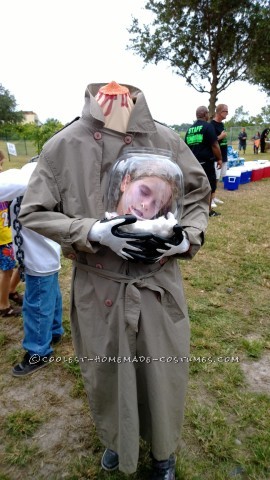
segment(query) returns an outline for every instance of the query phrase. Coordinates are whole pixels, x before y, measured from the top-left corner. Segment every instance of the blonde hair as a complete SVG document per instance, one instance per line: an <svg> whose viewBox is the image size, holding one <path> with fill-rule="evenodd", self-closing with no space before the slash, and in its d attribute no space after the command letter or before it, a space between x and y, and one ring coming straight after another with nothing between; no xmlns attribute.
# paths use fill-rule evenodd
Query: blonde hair
<svg viewBox="0 0 270 480"><path fill-rule="evenodd" d="M122 195L120 186L127 174L132 182L137 181L143 178L150 177L157 177L165 181L171 188L171 197L169 205L163 207L158 216L163 215L174 210L181 213L183 200L183 176L180 168L171 158L170 154L163 154L163 151L159 150L158 153L148 152L144 150L141 154L138 150L134 151L133 155L128 153L122 156L114 166L111 173L108 191L108 201L107 210L110 212L115 211Z"/></svg>

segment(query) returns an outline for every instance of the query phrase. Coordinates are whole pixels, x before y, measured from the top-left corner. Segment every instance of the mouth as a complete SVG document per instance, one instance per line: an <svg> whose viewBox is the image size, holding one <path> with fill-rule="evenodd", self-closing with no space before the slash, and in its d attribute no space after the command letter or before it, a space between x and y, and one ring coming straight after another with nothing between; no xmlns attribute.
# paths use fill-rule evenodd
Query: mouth
<svg viewBox="0 0 270 480"><path fill-rule="evenodd" d="M143 220L144 218L143 212L142 212L134 207L130 207L129 209L131 214L135 215L137 218Z"/></svg>

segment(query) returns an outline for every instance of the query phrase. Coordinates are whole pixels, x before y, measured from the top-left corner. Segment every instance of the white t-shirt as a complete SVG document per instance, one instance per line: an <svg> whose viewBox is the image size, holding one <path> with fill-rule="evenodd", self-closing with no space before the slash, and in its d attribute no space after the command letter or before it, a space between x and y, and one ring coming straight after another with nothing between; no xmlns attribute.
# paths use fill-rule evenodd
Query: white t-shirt
<svg viewBox="0 0 270 480"><path fill-rule="evenodd" d="M48 275L59 271L61 267L60 262L60 255L61 249L59 244L23 226L21 232L23 240L22 248L24 252L24 261L26 273L35 276L39 276ZM16 217L14 211L17 197L24 195L31 176L37 164L36 161L25 165L20 169L10 169L1 173L0 178L0 201L11 201L10 209L11 219L11 223L13 234L13 241L16 233L13 227L13 222ZM16 242L13 247L17 250Z"/></svg>

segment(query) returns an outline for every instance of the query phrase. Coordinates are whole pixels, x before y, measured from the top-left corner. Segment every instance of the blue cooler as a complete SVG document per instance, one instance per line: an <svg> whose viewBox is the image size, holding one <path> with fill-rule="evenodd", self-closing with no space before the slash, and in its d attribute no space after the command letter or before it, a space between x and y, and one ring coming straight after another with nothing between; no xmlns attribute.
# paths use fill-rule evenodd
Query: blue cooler
<svg viewBox="0 0 270 480"><path fill-rule="evenodd" d="M240 182L240 177L238 176L225 176L224 179L224 189L230 190L234 190L238 189Z"/></svg>
<svg viewBox="0 0 270 480"><path fill-rule="evenodd" d="M240 184L245 184L251 181L251 170L245 167L242 167L241 170Z"/></svg>
<svg viewBox="0 0 270 480"><path fill-rule="evenodd" d="M240 184L244 184L247 183L251 181L251 171L242 171L240 179Z"/></svg>
<svg viewBox="0 0 270 480"><path fill-rule="evenodd" d="M234 168L232 168L227 170L226 176L224 178L224 189L231 190L235 190L239 188L241 175L241 169L238 167Z"/></svg>

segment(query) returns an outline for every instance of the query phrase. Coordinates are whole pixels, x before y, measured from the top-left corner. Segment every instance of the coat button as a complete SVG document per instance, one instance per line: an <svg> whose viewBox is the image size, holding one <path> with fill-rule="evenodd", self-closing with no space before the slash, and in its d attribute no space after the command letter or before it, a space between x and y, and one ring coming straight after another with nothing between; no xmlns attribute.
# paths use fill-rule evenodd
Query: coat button
<svg viewBox="0 0 270 480"><path fill-rule="evenodd" d="M76 259L76 255L72 253L71 253L67 255L67 259L68 258L71 260L75 260Z"/></svg>
<svg viewBox="0 0 270 480"><path fill-rule="evenodd" d="M111 299L107 299L105 300L105 304L107 307L111 307L113 304L112 300Z"/></svg>
<svg viewBox="0 0 270 480"><path fill-rule="evenodd" d="M97 131L94 133L94 138L95 140L99 140L103 137L102 136L101 132Z"/></svg>
<svg viewBox="0 0 270 480"><path fill-rule="evenodd" d="M124 140L126 144L130 144L132 141L132 136L128 135L126 135Z"/></svg>
<svg viewBox="0 0 270 480"><path fill-rule="evenodd" d="M98 263L94 266L97 268L102 269L103 267L103 265L99 263Z"/></svg>

